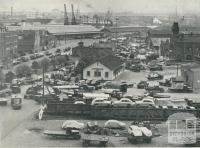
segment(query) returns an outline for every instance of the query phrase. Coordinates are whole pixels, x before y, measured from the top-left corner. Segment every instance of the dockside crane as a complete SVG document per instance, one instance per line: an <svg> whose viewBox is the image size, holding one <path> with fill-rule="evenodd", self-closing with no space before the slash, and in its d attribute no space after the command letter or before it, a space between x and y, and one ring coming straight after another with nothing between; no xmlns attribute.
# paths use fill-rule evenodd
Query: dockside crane
<svg viewBox="0 0 200 148"><path fill-rule="evenodd" d="M75 16L74 11L73 4L71 4L72 14L72 18L71 25L76 25L76 23L77 25Z"/></svg>
<svg viewBox="0 0 200 148"><path fill-rule="evenodd" d="M64 25L69 25L68 16L67 15L66 4L64 4Z"/></svg>

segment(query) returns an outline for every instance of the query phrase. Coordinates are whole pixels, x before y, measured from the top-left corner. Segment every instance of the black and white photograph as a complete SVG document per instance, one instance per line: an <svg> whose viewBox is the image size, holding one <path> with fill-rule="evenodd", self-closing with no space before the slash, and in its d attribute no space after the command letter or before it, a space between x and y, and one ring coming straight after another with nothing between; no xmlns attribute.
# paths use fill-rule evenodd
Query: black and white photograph
<svg viewBox="0 0 200 148"><path fill-rule="evenodd" d="M0 148L26 148L103 147L200 147L200 0L0 0Z"/></svg>

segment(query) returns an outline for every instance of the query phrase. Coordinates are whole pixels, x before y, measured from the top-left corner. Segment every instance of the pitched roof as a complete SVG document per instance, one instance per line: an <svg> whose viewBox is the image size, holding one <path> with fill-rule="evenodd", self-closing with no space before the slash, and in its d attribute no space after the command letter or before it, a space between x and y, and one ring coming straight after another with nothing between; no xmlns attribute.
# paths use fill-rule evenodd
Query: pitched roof
<svg viewBox="0 0 200 148"><path fill-rule="evenodd" d="M169 30L149 30L149 33L151 37L157 37L158 39L158 37L162 38L163 37L164 38L169 37L167 38L171 37L172 32Z"/></svg>
<svg viewBox="0 0 200 148"><path fill-rule="evenodd" d="M139 31L137 32L142 31L146 31L146 32L150 29L148 27L144 26L122 26L118 27L113 27L107 28L105 29L111 32L114 32L115 34L116 31L120 33L121 32L132 32Z"/></svg>
<svg viewBox="0 0 200 148"><path fill-rule="evenodd" d="M112 55L107 55L109 56L104 57L99 60L100 63L107 67L111 70L115 70L119 68L123 63L124 62L120 61L122 60L117 57Z"/></svg>
<svg viewBox="0 0 200 148"><path fill-rule="evenodd" d="M12 31L23 30L47 30L49 33L58 35L71 34L76 34L83 33L81 34L88 33L96 33L100 32L100 30L90 25L34 25L36 26L32 25L27 25L25 26L7 26L8 30L14 30Z"/></svg>
<svg viewBox="0 0 200 148"><path fill-rule="evenodd" d="M119 58L113 55L108 55L99 59L97 59L89 64L88 66L93 64L97 62L99 62L111 70L115 71L116 70L121 67L121 65L124 63Z"/></svg>

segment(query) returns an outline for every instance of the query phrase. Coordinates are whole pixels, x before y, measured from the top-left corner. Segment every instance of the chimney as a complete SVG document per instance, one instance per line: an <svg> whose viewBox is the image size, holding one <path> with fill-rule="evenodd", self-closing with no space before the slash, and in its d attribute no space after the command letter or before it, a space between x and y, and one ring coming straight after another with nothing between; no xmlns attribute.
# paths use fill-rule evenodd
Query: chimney
<svg viewBox="0 0 200 148"><path fill-rule="evenodd" d="M13 7L11 7L11 17L13 17Z"/></svg>
<svg viewBox="0 0 200 148"><path fill-rule="evenodd" d="M179 33L179 26L178 22L174 22L172 26L172 31L173 35L178 35Z"/></svg>

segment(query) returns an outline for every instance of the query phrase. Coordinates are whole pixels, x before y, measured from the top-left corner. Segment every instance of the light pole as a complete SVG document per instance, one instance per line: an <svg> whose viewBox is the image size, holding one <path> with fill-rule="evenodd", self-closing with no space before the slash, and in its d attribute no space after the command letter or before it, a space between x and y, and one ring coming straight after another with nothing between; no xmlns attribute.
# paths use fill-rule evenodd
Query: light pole
<svg viewBox="0 0 200 148"><path fill-rule="evenodd" d="M117 45L117 21L120 19L118 18L115 19L116 23L115 35L116 47Z"/></svg>

